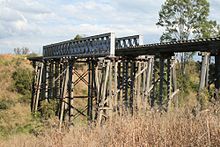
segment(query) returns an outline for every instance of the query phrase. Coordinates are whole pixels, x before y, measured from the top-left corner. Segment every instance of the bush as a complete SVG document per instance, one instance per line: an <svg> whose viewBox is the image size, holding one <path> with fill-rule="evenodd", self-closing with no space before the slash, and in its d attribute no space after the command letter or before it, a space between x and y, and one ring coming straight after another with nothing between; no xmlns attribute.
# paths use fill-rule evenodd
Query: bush
<svg viewBox="0 0 220 147"><path fill-rule="evenodd" d="M39 121L31 120L34 122L28 123L30 124L20 125L17 126L12 130L11 134L24 133L29 134L27 133L36 134L36 135L39 134L41 131L42 133L43 127L42 123L38 122Z"/></svg>
<svg viewBox="0 0 220 147"><path fill-rule="evenodd" d="M31 88L32 74L30 70L28 69L24 69L20 68L22 69L18 69L13 73L12 77L14 81L14 86L17 92L23 95L27 95L25 94L30 93Z"/></svg>
<svg viewBox="0 0 220 147"><path fill-rule="evenodd" d="M209 93L207 89L204 89L200 91L199 92L197 96L197 99L199 107L199 110L203 110L207 108L209 103Z"/></svg>
<svg viewBox="0 0 220 147"><path fill-rule="evenodd" d="M38 57L39 55L35 53L30 53L32 54L29 54L28 53L27 58L34 57Z"/></svg>
<svg viewBox="0 0 220 147"><path fill-rule="evenodd" d="M22 103L30 104L31 101L30 96L31 95L30 91L27 91L25 95L23 95L19 98L19 102Z"/></svg>
<svg viewBox="0 0 220 147"><path fill-rule="evenodd" d="M0 103L0 110L6 110L10 108L10 107L14 105L14 102L11 100L1 100Z"/></svg>
<svg viewBox="0 0 220 147"><path fill-rule="evenodd" d="M49 103L47 100L44 100L42 103L41 107L42 117L43 115L44 119L48 119L53 117L53 115L54 117L58 106L58 103L56 101L52 100L51 99Z"/></svg>

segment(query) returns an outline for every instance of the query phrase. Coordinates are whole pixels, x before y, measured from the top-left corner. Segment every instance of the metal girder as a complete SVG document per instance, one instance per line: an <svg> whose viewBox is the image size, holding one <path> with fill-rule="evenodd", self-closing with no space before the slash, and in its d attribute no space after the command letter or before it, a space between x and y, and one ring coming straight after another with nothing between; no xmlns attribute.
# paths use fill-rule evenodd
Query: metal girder
<svg viewBox="0 0 220 147"><path fill-rule="evenodd" d="M83 38L79 40L70 40L57 43L49 45L43 47L43 56L47 58L51 57L62 56L73 56L77 57L79 56L83 57L100 56L104 56L114 54L115 50L115 48L114 41L115 37L114 33L107 33L105 34L97 35Z"/></svg>
<svg viewBox="0 0 220 147"><path fill-rule="evenodd" d="M141 35L136 35L132 36L123 37L119 38L116 38L116 50L122 48L132 47L136 47L142 45L143 45L143 36Z"/></svg>
<svg viewBox="0 0 220 147"><path fill-rule="evenodd" d="M131 47L136 47L140 45L143 45L143 36L139 35L130 36L118 38L116 38L114 33L105 33L107 34L102 34L83 38L79 40L69 40L49 45L44 46L43 49L43 55L44 59L51 58L74 56L75 57L97 57L114 56L115 54L115 49Z"/></svg>

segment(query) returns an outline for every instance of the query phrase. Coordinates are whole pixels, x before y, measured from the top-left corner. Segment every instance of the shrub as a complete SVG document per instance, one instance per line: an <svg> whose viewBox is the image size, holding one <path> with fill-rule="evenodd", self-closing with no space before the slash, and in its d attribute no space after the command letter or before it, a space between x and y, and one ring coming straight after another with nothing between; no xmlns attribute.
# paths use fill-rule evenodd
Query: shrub
<svg viewBox="0 0 220 147"><path fill-rule="evenodd" d="M4 110L8 109L15 104L14 103L12 100L1 100L0 103L0 110Z"/></svg>
<svg viewBox="0 0 220 147"><path fill-rule="evenodd" d="M35 53L30 53L32 54L28 54L27 57L28 58L33 57L37 57L39 55Z"/></svg>
<svg viewBox="0 0 220 147"><path fill-rule="evenodd" d="M30 104L29 103L31 102L30 95L31 95L30 91L27 91L24 96L23 94L19 99L19 102L22 103Z"/></svg>
<svg viewBox="0 0 220 147"><path fill-rule="evenodd" d="M57 102L53 100L49 100L51 101L49 102L46 100L45 99L42 103L41 108L42 116L46 119L50 118L54 116L55 116L56 111L58 106Z"/></svg>
<svg viewBox="0 0 220 147"><path fill-rule="evenodd" d="M209 103L209 93L207 89L204 89L200 91L199 92L197 96L197 100L199 104L199 109L202 110L207 108Z"/></svg>
<svg viewBox="0 0 220 147"><path fill-rule="evenodd" d="M26 94L31 92L29 92L31 89L32 74L31 71L29 69L25 69L19 68L21 69L17 69L13 74L12 77L14 81L14 86L17 92L23 95L27 95Z"/></svg>

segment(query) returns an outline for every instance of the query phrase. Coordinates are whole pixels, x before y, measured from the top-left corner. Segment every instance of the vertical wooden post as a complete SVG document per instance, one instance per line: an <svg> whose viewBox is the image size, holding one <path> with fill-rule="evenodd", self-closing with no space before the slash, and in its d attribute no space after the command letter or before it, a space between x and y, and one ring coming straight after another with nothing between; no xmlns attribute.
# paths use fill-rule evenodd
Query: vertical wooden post
<svg viewBox="0 0 220 147"><path fill-rule="evenodd" d="M109 95L108 98L109 112L109 116L111 122L113 115L113 106L112 91L112 75L113 77L112 72L112 60L111 58L109 65L109 75L108 88L107 87Z"/></svg>
<svg viewBox="0 0 220 147"><path fill-rule="evenodd" d="M73 92L73 69L74 63L72 62L75 62L71 59L67 62L69 62L69 71L68 86L68 103L69 107L68 105L69 122L73 121L71 119L73 115L73 108L72 110L73 102L73 95L74 97Z"/></svg>
<svg viewBox="0 0 220 147"><path fill-rule="evenodd" d="M122 83L123 77L120 76L122 75L121 72L122 69L121 64L122 60L120 60L118 64L118 91L119 89L118 98L118 105L119 109L118 107L120 116L122 113L122 104L123 106L122 102L123 104L122 95L122 88L123 84L122 86L123 81Z"/></svg>
<svg viewBox="0 0 220 147"><path fill-rule="evenodd" d="M173 88L173 92L176 92L177 90L177 84L176 69L176 62L175 64L176 60L175 57L171 60L173 60L173 65L171 71L172 69L171 73L172 83ZM174 107L176 107L177 108L179 104L178 103L178 96L175 95L173 98L174 100Z"/></svg>
<svg viewBox="0 0 220 147"><path fill-rule="evenodd" d="M95 68L96 64L95 63L95 59L92 59L91 72L91 102L90 100L91 106L91 117L93 121L93 104L94 94L96 93L96 89L95 76Z"/></svg>
<svg viewBox="0 0 220 147"><path fill-rule="evenodd" d="M153 88L150 95L150 105L152 109L154 107L155 99L156 85L156 66L155 68L156 59L154 59L154 62L152 64L153 69L152 78L152 82Z"/></svg>
<svg viewBox="0 0 220 147"><path fill-rule="evenodd" d="M101 91L102 91L102 92L101 96L100 94L101 98L100 106L99 109L100 107L99 116L98 124L101 124L102 120L102 118L104 111L104 107L106 103L106 90L109 77L109 66L110 68L109 63L109 62L108 60L105 70L106 68L105 73L106 74L102 76L104 77L102 83L103 81L103 87Z"/></svg>
<svg viewBox="0 0 220 147"><path fill-rule="evenodd" d="M47 61L43 61L45 62L42 64L44 64L43 68L42 79L42 85L41 89L42 87L41 93L41 97L42 99L46 99L47 97L46 90L47 92L47 85L46 87L47 82L46 84L47 78Z"/></svg>
<svg viewBox="0 0 220 147"><path fill-rule="evenodd" d="M134 97L134 83L136 71L135 70L136 66L134 65L136 65L134 59L132 59L131 62L130 78L131 79L130 84L130 93L129 106L131 114L133 115L133 111Z"/></svg>
<svg viewBox="0 0 220 147"><path fill-rule="evenodd" d="M38 108L40 93L41 91L42 93L42 88L45 88L43 87L42 86L42 82L44 67L44 63L41 63L40 71L39 71L38 75L37 90L36 97L35 101L34 112L37 112Z"/></svg>
<svg viewBox="0 0 220 147"><path fill-rule="evenodd" d="M50 100L53 96L53 77L54 79L53 70L54 62L55 61L51 60L48 67L49 68L48 71L48 99Z"/></svg>
<svg viewBox="0 0 220 147"><path fill-rule="evenodd" d="M47 100L48 102L49 100L49 60L47 61L45 61L45 82L44 80L45 84L45 97Z"/></svg>
<svg viewBox="0 0 220 147"><path fill-rule="evenodd" d="M34 108L35 98L36 90L35 86L37 81L36 82L37 78L37 76L38 72L37 74L38 68L37 64L36 66L36 61L32 61L32 65L34 69L32 76L33 74L32 83L32 87L31 91L32 89L31 102L31 111L32 113L34 109L32 108Z"/></svg>
<svg viewBox="0 0 220 147"><path fill-rule="evenodd" d="M96 120L98 116L98 113L99 109L98 111L100 100L99 101L100 95L100 83L101 77L99 67L100 67L100 63L101 62L97 61L97 66L95 67L94 76L96 88L96 105L95 109L96 107L95 114L95 118L94 119Z"/></svg>
<svg viewBox="0 0 220 147"><path fill-rule="evenodd" d="M142 79L142 97L141 95L142 102L141 100L142 104L142 107L145 112L146 108L146 99L145 95L146 85L146 70L144 71L143 71L142 75L143 76ZM147 65L147 64L145 61L143 64L143 69L144 70L144 69Z"/></svg>
<svg viewBox="0 0 220 147"><path fill-rule="evenodd" d="M62 104L62 92L63 82L64 72L65 68L63 59L61 59L59 65L59 73L58 77L59 75L58 81L59 79L58 84L59 82L58 89L59 87L58 91L59 95L59 102L60 100L59 104L59 108L61 109L58 109L57 114L59 114L59 116L60 116Z"/></svg>
<svg viewBox="0 0 220 147"><path fill-rule="evenodd" d="M114 60L114 103L116 114L118 114L118 89L119 91L118 86L118 79L119 81L118 76L118 61Z"/></svg>
<svg viewBox="0 0 220 147"><path fill-rule="evenodd" d="M207 53L207 59L208 57L207 61L207 65L206 76L205 88L206 86L208 89L209 83L209 74L210 68L209 70L210 66L209 68L210 64L210 53Z"/></svg>
<svg viewBox="0 0 220 147"><path fill-rule="evenodd" d="M64 112L65 112L66 99L67 89L69 74L69 69L68 65L63 67L65 68L64 69L65 73L64 71L62 78L63 76L62 80L63 78L61 85L62 83L61 90L61 98L60 96L61 102L60 116L59 121L59 129L61 130L63 119L64 121L65 116Z"/></svg>
<svg viewBox="0 0 220 147"><path fill-rule="evenodd" d="M220 85L220 55L219 54L215 56L215 78L216 76L215 85L215 99L218 100L219 100Z"/></svg>
<svg viewBox="0 0 220 147"><path fill-rule="evenodd" d="M98 65L98 59L94 59L92 65L92 97L94 102L94 97L95 99L95 104L93 103L93 107L96 109L92 111L94 111L94 120L98 119L97 118L98 109L97 111L98 105L98 100L97 102L98 95L99 91L98 93L98 87L99 89L98 84L100 84L96 82L99 81L98 75L99 76L97 72L98 68L97 69Z"/></svg>
<svg viewBox="0 0 220 147"><path fill-rule="evenodd" d="M126 112L127 111L128 105L128 62L130 62L126 59L123 63L123 99Z"/></svg>
<svg viewBox="0 0 220 147"><path fill-rule="evenodd" d="M171 90L171 57L168 57L167 60L167 110L171 109L170 108L171 100L170 102Z"/></svg>
<svg viewBox="0 0 220 147"><path fill-rule="evenodd" d="M160 74L159 72L160 76L159 78L160 78L159 93L159 109L162 110L163 96L163 89L164 75L164 57L161 56L160 59Z"/></svg>
<svg viewBox="0 0 220 147"><path fill-rule="evenodd" d="M146 88L145 92L146 90L145 94L147 97L148 99L149 97L149 93L151 89L150 90L151 86L151 82L152 70L152 62L153 60L151 56L150 58L147 59L149 59L148 62L147 75L146 84ZM150 100L149 101L150 103Z"/></svg>
<svg viewBox="0 0 220 147"><path fill-rule="evenodd" d="M54 94L54 98L58 99L59 97L59 91L60 93L59 88L59 84L60 86L59 80L60 82L59 77L59 70L60 72L59 65L59 60L56 60L55 63L55 85Z"/></svg>
<svg viewBox="0 0 220 147"><path fill-rule="evenodd" d="M64 85L65 83L64 88L66 88L62 91L64 91L63 95L64 93L63 97L64 107L64 111L63 120L66 120L67 115L65 115L69 113L69 109L68 109L70 105L69 104L68 89L68 85L69 81L68 83L69 79L69 64L68 60L65 60L64 63L64 70L66 71L64 77Z"/></svg>
<svg viewBox="0 0 220 147"><path fill-rule="evenodd" d="M136 92L137 90L136 94L137 108L137 110L139 110L141 105L141 101L140 90L141 80L141 76L138 76L137 79L137 83ZM137 73L139 74L141 71L141 63L142 65L141 61L138 61L137 65L138 63L138 69Z"/></svg>
<svg viewBox="0 0 220 147"><path fill-rule="evenodd" d="M206 77L208 66L207 68L208 64L207 66L208 60L208 55L205 53L203 53L202 58L202 65L200 78L200 82L199 91L200 91L205 88L206 81Z"/></svg>
<svg viewBox="0 0 220 147"><path fill-rule="evenodd" d="M134 110L132 111L137 112L137 79L138 75L136 78L136 74L139 74L138 73L138 63L139 62L135 61L135 65L136 69L135 67L135 73L136 71L137 73L136 73L134 79L135 77L134 82L134 87L133 92L134 90L133 101L133 108Z"/></svg>
<svg viewBox="0 0 220 147"><path fill-rule="evenodd" d="M94 59L90 60L92 59L88 59L88 107L87 114L89 123L91 120L92 122L92 91L91 93L92 89L92 83L91 81L92 77L92 73L91 75L92 71L92 60Z"/></svg>

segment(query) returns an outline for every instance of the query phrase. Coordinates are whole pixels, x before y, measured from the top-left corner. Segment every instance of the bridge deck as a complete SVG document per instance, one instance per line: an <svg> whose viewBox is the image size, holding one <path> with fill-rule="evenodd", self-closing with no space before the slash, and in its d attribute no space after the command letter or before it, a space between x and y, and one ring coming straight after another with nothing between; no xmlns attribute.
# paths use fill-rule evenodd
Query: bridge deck
<svg viewBox="0 0 220 147"><path fill-rule="evenodd" d="M182 41L172 42L162 43L152 44L148 44L136 47L135 47L116 49L116 55L119 56L131 56L148 55L167 54L181 52L190 52L199 51L206 52L210 52L213 54L215 54L219 52L220 48L220 37L218 37L216 38L203 39L195 40Z"/></svg>
<svg viewBox="0 0 220 147"><path fill-rule="evenodd" d="M163 55L169 54L173 54L179 52L191 52L198 51L205 52L209 52L214 55L218 54L220 50L220 37L216 37L218 38L200 39L196 40L180 41L171 42L163 43L150 44L135 46L130 47L116 48L115 51L115 55L118 56L133 56L148 55L152 55L165 54ZM66 56L71 57L75 57L75 55L68 54L68 55L49 57L50 59L61 58ZM38 60L49 58L47 57L37 57L32 58L28 58L31 60ZM87 58L88 56L84 57L86 56L79 57L78 55L78 58ZM95 57L95 56L91 54L91 57Z"/></svg>

